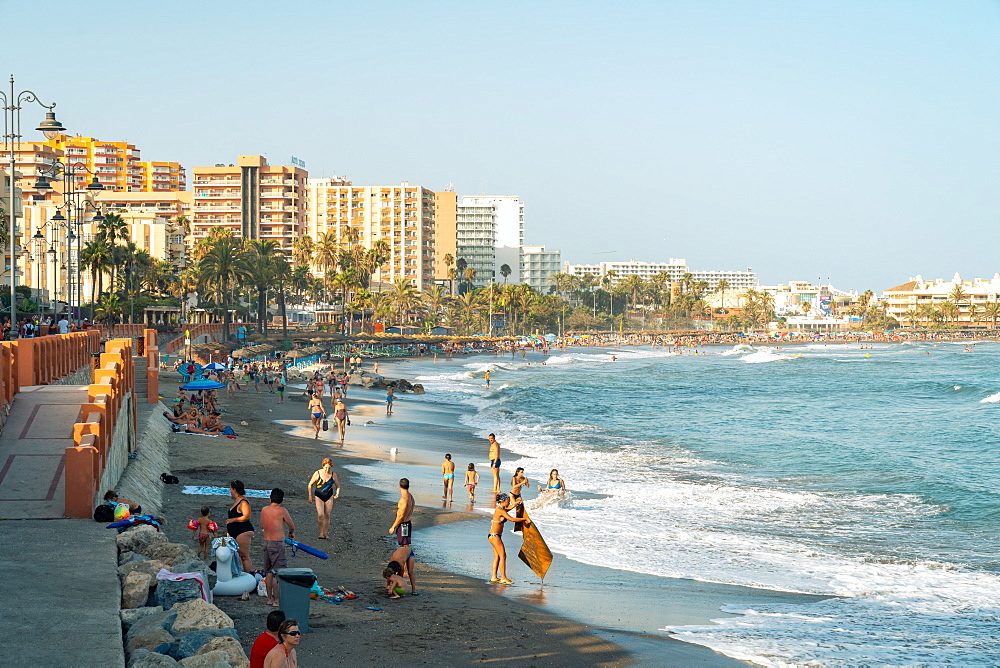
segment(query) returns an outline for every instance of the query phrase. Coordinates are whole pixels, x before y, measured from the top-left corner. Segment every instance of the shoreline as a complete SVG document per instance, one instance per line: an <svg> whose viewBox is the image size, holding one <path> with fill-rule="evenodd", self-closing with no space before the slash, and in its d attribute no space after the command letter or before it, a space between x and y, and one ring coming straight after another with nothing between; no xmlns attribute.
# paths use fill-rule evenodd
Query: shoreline
<svg viewBox="0 0 1000 668"><path fill-rule="evenodd" d="M417 584L422 596L394 601L385 597L380 573L395 545L383 532L392 522L396 503L381 501L382 492L355 484L356 475L343 467L368 461L324 442L284 434L287 428L272 421L278 419L301 420L307 405L296 400L277 405L274 395L241 394L234 400L223 400L223 420L233 424L240 436L234 440L172 433L169 439L172 473L179 476L182 484L166 486L162 497L165 528L176 542L191 540L182 529L202 504L211 506L213 519L221 522L229 505L228 497L181 494L185 485L225 485L232 479L242 479L249 489L283 488L287 494L285 504L297 525L296 539L330 554L326 562L301 553L287 561L289 566L313 568L321 585L331 590L341 585L358 594L360 598L337 605L315 600L311 606L310 629L298 651L305 665L322 665L342 650L332 649L349 639L353 654L349 660L353 665L402 665L403 659L446 665L519 660L539 661L556 666L592 665L615 666L634 665L636 659L618 644L590 633L595 629L503 597L489 595L480 581L419 564ZM314 507L305 501L305 483L324 457L333 458L343 490L332 511L331 541L318 541ZM248 602L235 597L216 597L215 604L233 619L247 653L270 609L263 598L253 594ZM420 529L459 519L460 514L417 507L413 515L418 548ZM250 551L254 569L263 563L259 525ZM252 499L255 526L264 501ZM677 662L686 663L686 644L681 642Z"/></svg>

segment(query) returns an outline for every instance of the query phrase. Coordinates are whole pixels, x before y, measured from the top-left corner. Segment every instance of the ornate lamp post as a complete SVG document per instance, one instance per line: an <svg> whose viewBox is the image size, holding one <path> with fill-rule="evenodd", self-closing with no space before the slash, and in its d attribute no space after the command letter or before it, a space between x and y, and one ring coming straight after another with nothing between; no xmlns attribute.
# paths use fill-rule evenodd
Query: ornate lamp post
<svg viewBox="0 0 1000 668"><path fill-rule="evenodd" d="M8 236L10 259L10 273L9 278L10 298L11 332L17 331L16 324L16 228L17 207L15 203L16 189L16 145L22 137L20 133L20 115L22 104L34 102L47 110L45 120L40 123L36 130L42 131L46 138L51 139L64 132L65 128L56 120L54 112L55 103L48 105L41 102L36 94L29 90L15 92L14 79L11 75L9 95L6 91L0 91L0 100L4 113L4 137L9 149L9 194Z"/></svg>
<svg viewBox="0 0 1000 668"><path fill-rule="evenodd" d="M39 322L41 322L42 314L41 285L42 267L46 258L46 253L45 248L46 240L39 227L32 237L35 247L36 273L36 294L37 310Z"/></svg>

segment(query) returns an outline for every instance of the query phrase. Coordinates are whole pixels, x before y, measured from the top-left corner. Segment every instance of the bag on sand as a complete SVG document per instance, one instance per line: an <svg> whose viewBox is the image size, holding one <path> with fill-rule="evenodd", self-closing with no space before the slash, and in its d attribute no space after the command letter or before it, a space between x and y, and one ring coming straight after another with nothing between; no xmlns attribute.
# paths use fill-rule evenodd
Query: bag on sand
<svg viewBox="0 0 1000 668"><path fill-rule="evenodd" d="M262 580L258 582L256 592L258 596L265 597L267 596L266 586L266 582L262 578Z"/></svg>
<svg viewBox="0 0 1000 668"><path fill-rule="evenodd" d="M323 431L327 431L329 430L329 426L328 419L324 418L322 422L322 429Z"/></svg>
<svg viewBox="0 0 1000 668"><path fill-rule="evenodd" d="M95 521L103 523L107 523L114 522L114 506L104 503L95 508L93 516Z"/></svg>

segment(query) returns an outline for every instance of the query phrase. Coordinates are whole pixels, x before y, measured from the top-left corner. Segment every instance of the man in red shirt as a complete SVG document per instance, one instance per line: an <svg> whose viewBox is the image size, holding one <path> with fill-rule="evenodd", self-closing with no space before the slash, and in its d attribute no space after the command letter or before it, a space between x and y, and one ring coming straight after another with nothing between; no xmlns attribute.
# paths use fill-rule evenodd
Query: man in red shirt
<svg viewBox="0 0 1000 668"><path fill-rule="evenodd" d="M266 631L262 633L257 637L252 646L249 658L250 662L250 668L263 668L265 657L279 642L277 633L282 623L286 618L285 613L279 610L273 610L268 615L266 619Z"/></svg>

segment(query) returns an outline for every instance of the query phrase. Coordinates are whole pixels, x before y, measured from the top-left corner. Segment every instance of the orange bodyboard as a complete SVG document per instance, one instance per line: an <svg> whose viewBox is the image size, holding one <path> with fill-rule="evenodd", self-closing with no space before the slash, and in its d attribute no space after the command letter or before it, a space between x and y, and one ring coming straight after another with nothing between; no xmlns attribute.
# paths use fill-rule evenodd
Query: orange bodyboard
<svg viewBox="0 0 1000 668"><path fill-rule="evenodd" d="M523 543L518 556L532 571L543 580L553 560L552 554L535 524L528 516L527 511L523 509L523 516L529 519L519 524L523 527L522 531Z"/></svg>

